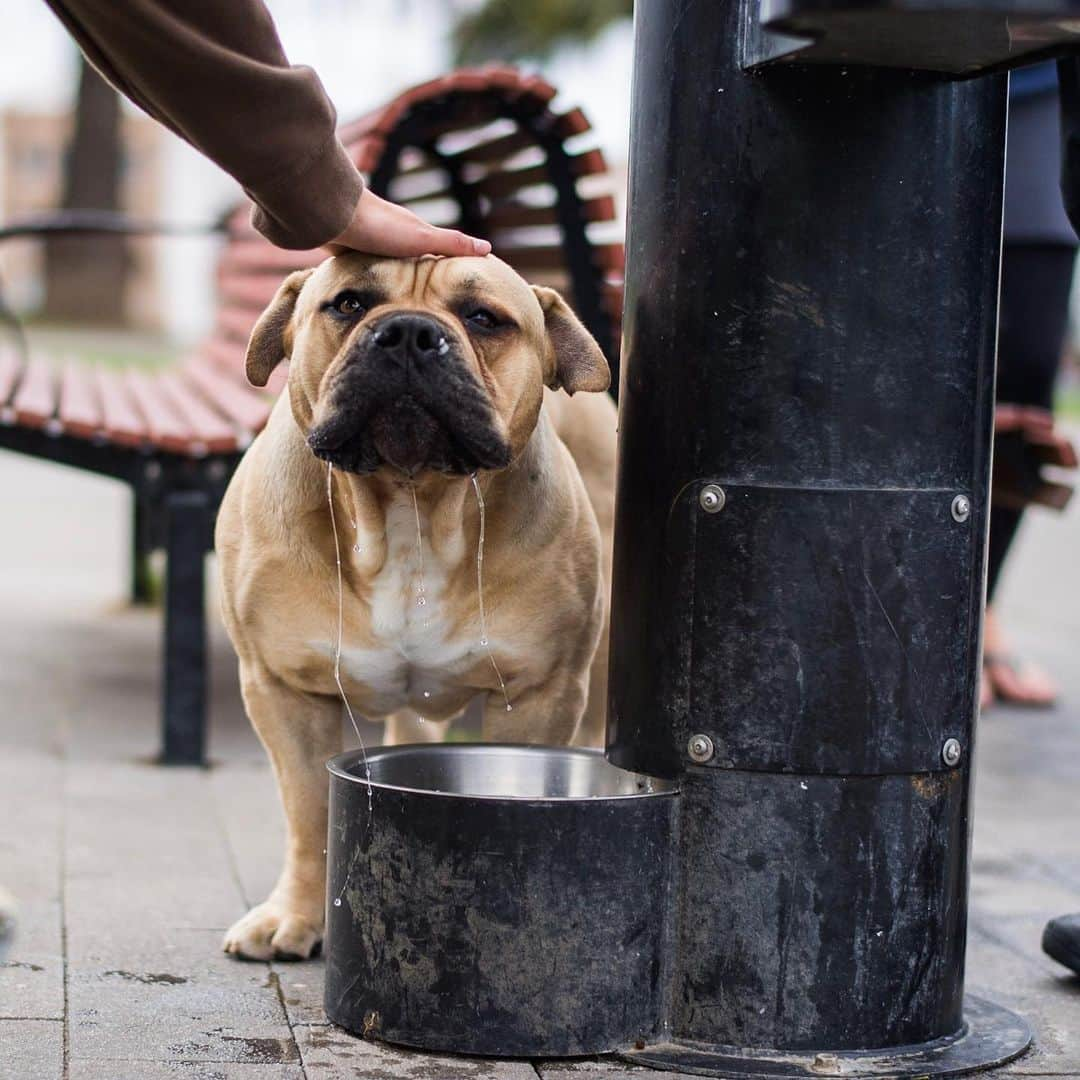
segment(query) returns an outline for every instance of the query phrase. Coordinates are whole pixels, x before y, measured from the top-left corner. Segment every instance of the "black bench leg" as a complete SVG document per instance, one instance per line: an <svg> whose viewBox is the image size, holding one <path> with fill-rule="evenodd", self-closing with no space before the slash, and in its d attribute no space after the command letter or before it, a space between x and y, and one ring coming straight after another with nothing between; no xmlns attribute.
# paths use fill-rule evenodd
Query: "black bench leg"
<svg viewBox="0 0 1080 1080"><path fill-rule="evenodd" d="M208 545L210 513L207 496L198 492L180 492L168 496L165 503L167 539L163 724L163 748L161 760L163 764L205 765L205 740L207 685L207 658L204 593L204 558Z"/></svg>
<svg viewBox="0 0 1080 1080"><path fill-rule="evenodd" d="M134 495L132 511L132 549L130 589L132 603L137 605L150 603L152 599L152 585L149 554L151 550L149 507L138 495Z"/></svg>

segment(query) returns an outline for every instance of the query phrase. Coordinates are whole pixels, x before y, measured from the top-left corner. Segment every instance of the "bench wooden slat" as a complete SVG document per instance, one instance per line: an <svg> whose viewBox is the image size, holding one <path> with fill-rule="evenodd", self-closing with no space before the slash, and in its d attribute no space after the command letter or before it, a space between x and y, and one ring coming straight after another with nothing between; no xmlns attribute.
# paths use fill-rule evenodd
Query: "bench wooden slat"
<svg viewBox="0 0 1080 1080"><path fill-rule="evenodd" d="M123 373L97 367L93 376L102 410L102 427L110 440L124 446L137 447L149 440L149 432L144 418L138 409L130 392Z"/></svg>
<svg viewBox="0 0 1080 1080"><path fill-rule="evenodd" d="M530 147L538 145L532 132L519 128L514 131L481 140L447 154L448 158L458 164L473 163L484 164L504 160ZM592 126L580 108L574 108L550 119L551 130L563 140L590 131Z"/></svg>
<svg viewBox="0 0 1080 1080"><path fill-rule="evenodd" d="M530 205L514 201L508 201L494 206L486 216L486 224L491 228L515 228L542 226L559 223L558 206L554 203L542 206ZM590 222L611 221L617 215L613 196L600 196L582 201L581 209L583 220Z"/></svg>
<svg viewBox="0 0 1080 1080"><path fill-rule="evenodd" d="M231 423L178 372L169 372L159 376L157 382L187 424L192 434L194 448L200 448L212 453L228 452L238 448L237 432Z"/></svg>
<svg viewBox="0 0 1080 1080"><path fill-rule="evenodd" d="M493 170L470 185L479 192L492 198L501 198L528 187L551 183L550 170L547 161L527 168L512 170ZM606 163L600 150L590 150L569 158L569 167L575 177L606 173Z"/></svg>
<svg viewBox="0 0 1080 1080"><path fill-rule="evenodd" d="M55 372L49 363L39 357L32 357L23 369L12 403L16 422L24 426L40 429L45 427L53 420L56 409L56 385Z"/></svg>
<svg viewBox="0 0 1080 1080"><path fill-rule="evenodd" d="M13 348L2 348L0 352L0 412L8 405L17 382L22 365L22 358Z"/></svg>
<svg viewBox="0 0 1080 1080"><path fill-rule="evenodd" d="M410 176L398 175L390 181L388 196L390 200L401 205L410 206L438 199L453 199L453 191L448 176L444 170L431 168L423 173Z"/></svg>
<svg viewBox="0 0 1080 1080"><path fill-rule="evenodd" d="M532 245L516 244L512 241L499 242L496 237L495 249L501 258L519 271L544 270L560 269L566 266L566 250L560 245ZM621 244L594 244L589 248L596 265L610 271L621 271L623 263L623 248Z"/></svg>
<svg viewBox="0 0 1080 1080"><path fill-rule="evenodd" d="M263 393L221 373L208 358L196 357L188 365L185 372L188 378L205 396L214 401L231 420L250 433L257 433L264 426L272 408L272 401Z"/></svg>
<svg viewBox="0 0 1080 1080"><path fill-rule="evenodd" d="M190 427L157 380L141 372L130 371L126 373L126 383L134 401L145 420L150 441L167 450L180 453L186 453L197 447L197 441Z"/></svg>
<svg viewBox="0 0 1080 1080"><path fill-rule="evenodd" d="M60 380L58 417L65 431L80 438L91 438L103 430L103 412L92 369L85 364L77 361L69 361L64 368Z"/></svg>

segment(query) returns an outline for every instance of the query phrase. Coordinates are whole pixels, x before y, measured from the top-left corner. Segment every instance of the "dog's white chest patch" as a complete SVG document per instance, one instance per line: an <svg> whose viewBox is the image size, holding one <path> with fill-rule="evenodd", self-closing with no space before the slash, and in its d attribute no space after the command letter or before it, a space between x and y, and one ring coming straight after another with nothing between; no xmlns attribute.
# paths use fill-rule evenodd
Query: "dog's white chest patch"
<svg viewBox="0 0 1080 1080"><path fill-rule="evenodd" d="M442 689L453 685L462 672L475 661L480 650L479 633L451 636L444 599L448 573L457 567L447 561L461 558L458 552L435 554L422 519L418 535L417 513L410 494L395 499L385 511L387 554L382 570L371 580L368 615L370 632L379 644L365 648L350 646L347 638L342 644L341 671L346 684L359 684L367 691L368 707L384 714L409 705L419 709L427 699L438 697ZM321 652L333 655L336 643L312 643ZM357 545L363 549L366 539L358 534Z"/></svg>

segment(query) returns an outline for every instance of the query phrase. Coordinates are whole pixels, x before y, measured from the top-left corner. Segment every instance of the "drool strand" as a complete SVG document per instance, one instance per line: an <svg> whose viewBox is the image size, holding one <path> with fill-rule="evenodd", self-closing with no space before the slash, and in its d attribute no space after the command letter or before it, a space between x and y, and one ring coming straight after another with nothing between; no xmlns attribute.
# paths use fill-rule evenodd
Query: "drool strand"
<svg viewBox="0 0 1080 1080"><path fill-rule="evenodd" d="M340 546L333 500L333 464L328 462L327 493L332 531L334 539L338 597L337 628L334 661L334 679L346 712L357 736L359 742L367 780L369 819L372 812L372 797L371 772L362 735L342 683L340 673L340 667L343 639L343 578Z"/></svg>
<svg viewBox="0 0 1080 1080"><path fill-rule="evenodd" d="M415 486L410 484L417 532L417 544L418 576L416 605L423 608L427 602L425 592L424 558L421 522Z"/></svg>
<svg viewBox="0 0 1080 1080"><path fill-rule="evenodd" d="M504 699L506 712L512 711L512 706L509 699L505 682L498 666L488 637L483 589L483 559L485 536L485 505L475 472L469 475L478 501L479 513L479 535L477 557L477 581L479 616L481 636L480 645L485 648L500 687Z"/></svg>

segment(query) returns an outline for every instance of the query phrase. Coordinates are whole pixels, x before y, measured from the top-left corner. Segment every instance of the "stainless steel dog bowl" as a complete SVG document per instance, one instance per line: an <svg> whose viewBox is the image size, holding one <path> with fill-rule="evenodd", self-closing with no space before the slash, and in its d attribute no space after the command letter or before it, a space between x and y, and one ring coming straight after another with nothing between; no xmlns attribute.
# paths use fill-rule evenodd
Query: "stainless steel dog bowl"
<svg viewBox="0 0 1080 1080"><path fill-rule="evenodd" d="M329 842L326 1009L332 1021L356 1033L423 1049L501 1056L552 1056L590 1054L628 1048L649 1037L660 1014L662 931L667 900L675 790L673 784L617 769L598 752L577 749L458 744L390 747L369 751L370 786L359 750L332 758Z"/></svg>

